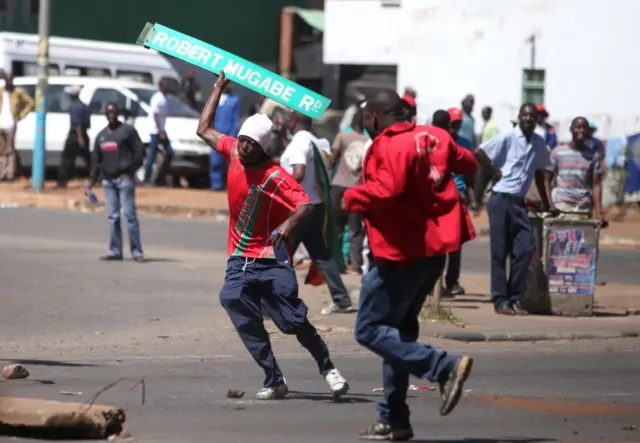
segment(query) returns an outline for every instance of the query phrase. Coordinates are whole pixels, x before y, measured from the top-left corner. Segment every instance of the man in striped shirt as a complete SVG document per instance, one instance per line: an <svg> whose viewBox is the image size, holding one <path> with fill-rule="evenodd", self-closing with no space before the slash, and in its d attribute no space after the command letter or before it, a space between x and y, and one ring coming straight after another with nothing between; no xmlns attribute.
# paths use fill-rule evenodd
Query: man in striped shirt
<svg viewBox="0 0 640 443"><path fill-rule="evenodd" d="M551 159L554 171L555 181L555 187L552 192L552 202L556 209L562 213L569 214L575 218L589 219L592 215L595 219L602 220L602 212L601 203L602 195L601 186L602 170L599 153L588 145L589 135L589 122L583 117L577 117L572 122L570 128L572 139L571 143L558 146L551 152Z"/></svg>

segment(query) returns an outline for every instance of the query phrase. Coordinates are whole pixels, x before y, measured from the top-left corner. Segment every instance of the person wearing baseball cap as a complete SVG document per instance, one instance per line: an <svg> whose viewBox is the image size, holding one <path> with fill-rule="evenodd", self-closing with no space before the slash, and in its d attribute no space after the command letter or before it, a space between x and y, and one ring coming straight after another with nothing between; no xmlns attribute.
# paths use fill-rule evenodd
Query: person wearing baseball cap
<svg viewBox="0 0 640 443"><path fill-rule="evenodd" d="M547 145L550 149L554 149L557 145L557 136L555 132L555 128L547 122L549 114L544 105L540 104L536 104L537 118L537 124L535 132L541 136L545 141Z"/></svg>
<svg viewBox="0 0 640 443"><path fill-rule="evenodd" d="M69 108L70 126L60 158L60 164L57 187L60 188L66 188L69 180L75 175L75 165L77 157L81 157L89 168L91 164L91 151L89 145L89 140L88 131L91 125L91 113L87 105L79 99L82 90L82 86L76 85L69 85L64 88L64 92L68 94L71 98L71 102Z"/></svg>
<svg viewBox="0 0 640 443"><path fill-rule="evenodd" d="M415 123L415 119L417 114L417 105L416 101L414 97L410 95L406 95L402 97L403 104L406 112L406 117L407 121Z"/></svg>
<svg viewBox="0 0 640 443"><path fill-rule="evenodd" d="M298 296L298 285L295 272L291 264L291 252L287 250L286 242L292 231L311 212L311 201L299 183L281 167L272 162L266 152L269 142L272 122L265 114L255 114L246 119L239 131L238 138L227 136L212 128L220 98L228 82L222 70L204 107L197 127L197 135L225 158L229 163L227 182L227 193L229 206L228 259L225 281L220 293L220 300L246 348L265 373L264 387L255 395L258 400L280 399L287 395L288 387L273 352L268 334L263 323L263 309L283 333L297 336L298 340L312 355L333 396L338 397L347 392L349 385L334 366L326 344L307 317L308 308Z"/></svg>

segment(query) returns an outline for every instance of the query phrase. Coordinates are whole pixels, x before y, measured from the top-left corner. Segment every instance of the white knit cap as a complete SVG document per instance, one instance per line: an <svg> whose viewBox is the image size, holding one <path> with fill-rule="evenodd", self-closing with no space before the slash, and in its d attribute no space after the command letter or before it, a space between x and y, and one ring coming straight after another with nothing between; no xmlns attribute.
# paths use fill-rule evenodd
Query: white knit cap
<svg viewBox="0 0 640 443"><path fill-rule="evenodd" d="M273 125L272 121L265 114L254 114L246 119L240 129L238 136L245 136L250 138L255 141L266 151L269 146L271 129L272 129Z"/></svg>

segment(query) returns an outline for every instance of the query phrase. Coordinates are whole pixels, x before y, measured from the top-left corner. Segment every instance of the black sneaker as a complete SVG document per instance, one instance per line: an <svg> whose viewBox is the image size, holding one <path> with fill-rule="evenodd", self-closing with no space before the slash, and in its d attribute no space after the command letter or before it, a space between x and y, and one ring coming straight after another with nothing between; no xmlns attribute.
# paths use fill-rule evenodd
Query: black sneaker
<svg viewBox="0 0 640 443"><path fill-rule="evenodd" d="M516 315L521 316L525 316L530 315L528 311L522 307L519 301L518 301L511 304L511 307L515 314Z"/></svg>
<svg viewBox="0 0 640 443"><path fill-rule="evenodd" d="M464 295L465 294L465 290L457 283L455 284L447 287L445 291L446 292L448 296L453 297L460 295Z"/></svg>
<svg viewBox="0 0 640 443"><path fill-rule="evenodd" d="M510 316L515 316L516 314L512 306L509 302L502 302L495 305L494 309L496 314Z"/></svg>
<svg viewBox="0 0 640 443"><path fill-rule="evenodd" d="M359 439L364 440L393 441L410 441L414 436L411 426L394 428L387 424L376 421L367 428L359 433Z"/></svg>
<svg viewBox="0 0 640 443"><path fill-rule="evenodd" d="M440 391L441 397L440 414L444 416L448 415L456 406L460 399L463 389L464 382L466 381L471 371L473 364L473 359L467 356L462 356L455 364L451 370L446 381L440 382Z"/></svg>

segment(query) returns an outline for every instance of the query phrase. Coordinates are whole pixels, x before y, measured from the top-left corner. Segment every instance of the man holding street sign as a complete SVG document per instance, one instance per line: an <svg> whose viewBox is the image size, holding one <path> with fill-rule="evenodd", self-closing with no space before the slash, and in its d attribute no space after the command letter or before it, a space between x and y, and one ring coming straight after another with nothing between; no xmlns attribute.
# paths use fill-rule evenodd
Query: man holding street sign
<svg viewBox="0 0 640 443"><path fill-rule="evenodd" d="M263 388L257 394L257 399L266 400L283 398L288 392L287 385L273 353L268 333L264 327L261 305L265 306L268 315L283 333L295 335L301 345L307 349L314 358L334 397L339 397L348 391L349 385L331 361L327 346L307 317L307 306L298 296L298 286L290 255L287 261L277 257L276 251L283 246L293 230L311 211L311 201L302 188L284 169L272 162L266 153L269 144L272 121L263 114L253 114L242 125L237 138L226 136L211 127L223 91L228 82L222 70L201 114L197 134L228 161L227 190L230 213L228 247L229 257L224 285L220 293L220 299L245 346L266 375Z"/></svg>

